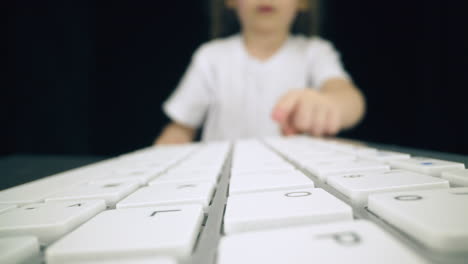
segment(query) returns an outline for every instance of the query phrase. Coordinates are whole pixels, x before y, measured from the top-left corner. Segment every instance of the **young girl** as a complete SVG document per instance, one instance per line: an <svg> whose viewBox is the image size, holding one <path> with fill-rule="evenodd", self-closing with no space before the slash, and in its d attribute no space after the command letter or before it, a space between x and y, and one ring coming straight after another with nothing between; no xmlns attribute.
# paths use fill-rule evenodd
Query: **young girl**
<svg viewBox="0 0 468 264"><path fill-rule="evenodd" d="M305 133L317 136L334 135L343 129L350 128L359 122L364 113L365 103L362 94L353 84L350 78L343 68L337 52L330 43L317 37L308 38L301 35L293 35L291 31L296 17L302 12L308 13L313 3L308 0L223 0L227 9L236 13L240 23L241 32L226 38L216 39L201 46L195 53L188 69L176 90L163 106L164 111L172 120L157 139L155 144L184 143L193 141L196 129L203 125L202 140L228 140L251 137L283 135Z"/></svg>

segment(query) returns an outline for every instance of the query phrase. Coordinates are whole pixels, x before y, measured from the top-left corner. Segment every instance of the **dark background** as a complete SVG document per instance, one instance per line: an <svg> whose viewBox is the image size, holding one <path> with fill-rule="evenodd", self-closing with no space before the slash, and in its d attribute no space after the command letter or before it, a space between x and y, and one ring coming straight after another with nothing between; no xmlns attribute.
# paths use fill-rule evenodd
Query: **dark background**
<svg viewBox="0 0 468 264"><path fill-rule="evenodd" d="M1 80L1 114L0 155L17 153L114 155L150 145L167 120L161 110L161 104L176 86L190 59L192 52L202 43L209 40L210 20L208 6L200 1L66 1L50 0L38 1L26 0L7 3L7 70ZM468 101L464 95L467 88L467 73L468 69L465 12L460 1L349 1L323 0L321 35L333 42L341 53L346 67L367 97L368 113L362 124L341 136L363 140L457 153L468 154Z"/></svg>

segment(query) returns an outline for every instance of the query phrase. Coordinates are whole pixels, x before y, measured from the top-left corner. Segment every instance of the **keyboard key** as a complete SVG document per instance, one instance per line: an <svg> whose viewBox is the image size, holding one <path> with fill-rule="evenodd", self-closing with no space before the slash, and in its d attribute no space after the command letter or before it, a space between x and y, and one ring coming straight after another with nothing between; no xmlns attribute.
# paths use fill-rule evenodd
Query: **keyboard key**
<svg viewBox="0 0 468 264"><path fill-rule="evenodd" d="M377 149L359 145L346 144L340 143L332 143L332 145L331 145L333 149L347 153L356 155L360 155L373 154L377 152Z"/></svg>
<svg viewBox="0 0 468 264"><path fill-rule="evenodd" d="M218 172L188 172L190 171L184 172L173 172L169 172L164 174L156 178L148 184L151 185L161 183L170 182L177 183L191 181L208 181L213 183L214 185L217 181L220 173Z"/></svg>
<svg viewBox="0 0 468 264"><path fill-rule="evenodd" d="M171 257L161 256L154 256L154 257L150 259L146 258L142 259L137 257L135 258L122 259L102 260L103 259L93 261L91 260L84 262L78 262L81 264L177 264L177 259Z"/></svg>
<svg viewBox="0 0 468 264"><path fill-rule="evenodd" d="M468 170L455 169L455 170L444 171L441 173L441 177L450 181L451 184L468 187Z"/></svg>
<svg viewBox="0 0 468 264"><path fill-rule="evenodd" d="M176 264L178 263L176 259L171 257L161 256L154 256L154 257L150 259L146 258L145 259L135 258L122 259L102 260L90 261L86 261L85 264ZM81 264L85 262L79 262Z"/></svg>
<svg viewBox="0 0 468 264"><path fill-rule="evenodd" d="M206 209L207 209L214 191L214 185L210 182L197 182L176 183L167 183L155 184L148 187L141 188L118 203L116 208L146 207L153 206L184 204L200 204Z"/></svg>
<svg viewBox="0 0 468 264"><path fill-rule="evenodd" d="M324 155L335 152L337 151L335 150L329 146L328 146L321 144L311 144L313 145L307 144L303 145L303 144L299 145L295 144L279 144L281 145L275 144L277 145L272 146L277 150L284 155L289 156L297 154L304 155L314 155L318 154L320 155Z"/></svg>
<svg viewBox="0 0 468 264"><path fill-rule="evenodd" d="M234 154L233 167L252 166L266 166L271 165L276 163L285 162L282 158L275 154L271 152L259 153L252 152L246 153L241 153L237 152Z"/></svg>
<svg viewBox="0 0 468 264"><path fill-rule="evenodd" d="M209 155L199 156L192 156L192 158L187 159L177 165L177 168L200 167L198 168L221 168L224 162L225 158L217 155L219 155L219 153L213 153Z"/></svg>
<svg viewBox="0 0 468 264"><path fill-rule="evenodd" d="M352 210L348 205L321 189L311 189L302 189L282 191L277 191L230 196L227 201L227 205L224 220L224 232L227 234L271 228L277 228L295 225L314 224L342 220L348 220L352 219Z"/></svg>
<svg viewBox="0 0 468 264"><path fill-rule="evenodd" d="M160 169L152 170L139 169L135 168L136 169L126 170L128 169L122 170L117 170L110 172L102 178L105 179L116 179L133 180L138 181L141 185L145 185L146 184L150 181L155 178L163 172Z"/></svg>
<svg viewBox="0 0 468 264"><path fill-rule="evenodd" d="M110 168L112 172L127 174L140 173L145 173L150 172L154 174L157 174L165 170L169 166L164 162L152 161L130 160L126 160L124 161L117 162Z"/></svg>
<svg viewBox="0 0 468 264"><path fill-rule="evenodd" d="M263 191L281 190L303 188L314 188L314 183L306 176L300 172L296 170L290 170L286 171L283 171L267 173L261 173L255 174L243 175L232 177L230 182L229 189L229 195Z"/></svg>
<svg viewBox="0 0 468 264"><path fill-rule="evenodd" d="M47 245L54 241L105 209L105 204L103 200L89 200L87 201L58 201L36 204L31 204L5 212L0 215L0 236L21 235L30 235L38 237L39 241L41 245Z"/></svg>
<svg viewBox="0 0 468 264"><path fill-rule="evenodd" d="M358 173L363 172L382 172L387 171L391 168L389 166L382 163L373 162L367 161L363 161L357 160L359 161L339 162L324 162L312 164L307 165L306 169L313 174L318 177L321 181L325 181L330 176L346 174Z"/></svg>
<svg viewBox="0 0 468 264"><path fill-rule="evenodd" d="M279 149L281 153L288 155L300 153L302 155L310 155L319 154L324 155L335 152L337 151L335 150L329 146L326 146L322 144L311 144L313 145L297 146L286 146L288 145L283 146L279 146L278 151Z"/></svg>
<svg viewBox="0 0 468 264"><path fill-rule="evenodd" d="M78 180L73 176L80 176L78 175L73 175L73 173L68 173L67 175L63 174L60 174L53 176L48 177L38 180L20 185L4 190L0 191L0 204L15 204L20 205L41 202L45 199L44 198L56 191L61 189L65 186L71 186L77 183ZM68 175L72 176L73 177L68 177Z"/></svg>
<svg viewBox="0 0 468 264"><path fill-rule="evenodd" d="M413 237L421 243L426 246L437 251L446 252L468 252L468 188L452 188L450 189L430 190L379 194L369 195L368 209L394 226Z"/></svg>
<svg viewBox="0 0 468 264"><path fill-rule="evenodd" d="M428 263L420 257L412 252L372 223L362 220L351 222L342 222L324 225L320 225L238 234L222 238L218 252L218 264L256 264L260 263L277 264L291 263L300 264L318 263L323 264L345 263L350 264L392 264L396 263L403 264L419 264Z"/></svg>
<svg viewBox="0 0 468 264"><path fill-rule="evenodd" d="M463 169L465 168L463 163L459 163L455 162L426 158L422 157L413 157L409 159L399 160L388 161L392 168L409 170L433 176L440 177L442 171L453 169Z"/></svg>
<svg viewBox="0 0 468 264"><path fill-rule="evenodd" d="M147 184L142 184L139 180L135 179L115 178L117 179L98 179L87 182L85 183L88 184L98 185L115 184L113 183L118 184L122 183L125 184L134 183L138 185L140 187L144 186Z"/></svg>
<svg viewBox="0 0 468 264"><path fill-rule="evenodd" d="M367 202L367 198L370 194L375 193L402 191L441 188L449 188L449 182L442 179L413 172L398 170L392 170L387 172L375 173L360 173L328 177L327 183L351 199L354 205L365 205Z"/></svg>
<svg viewBox="0 0 468 264"><path fill-rule="evenodd" d="M128 182L114 181L111 180L104 183L90 183L84 184L62 191L56 193L45 199L46 201L63 200L105 200L107 207L115 207L115 204L123 198L136 190L140 185L135 181L126 181Z"/></svg>
<svg viewBox="0 0 468 264"><path fill-rule="evenodd" d="M231 170L231 174L235 175L235 174L256 173L257 173L282 170L294 169L294 167L288 163L284 161L279 162L265 163L252 166L239 166L235 167L233 166Z"/></svg>
<svg viewBox="0 0 468 264"><path fill-rule="evenodd" d="M302 167L308 167L306 166L312 163L329 162L342 162L355 161L357 156L339 152L332 152L330 153L324 153L326 154L319 153L312 155L292 155L287 157L289 158L297 163Z"/></svg>
<svg viewBox="0 0 468 264"><path fill-rule="evenodd" d="M5 264L37 264L41 263L40 253L39 248L39 244L36 237L31 237L25 236L23 237L0 237L0 263Z"/></svg>
<svg viewBox="0 0 468 264"><path fill-rule="evenodd" d="M203 218L203 213L201 205L189 205L187 206L153 207L110 210L103 212L81 226L54 244L46 250L46 259L48 264L58 263L62 264L83 262L87 263L97 259L113 263L120 263L116 261L130 261L134 259L150 262L163 256L170 256L180 259L186 259L191 253L200 229Z"/></svg>
<svg viewBox="0 0 468 264"><path fill-rule="evenodd" d="M275 169L276 168L260 170L256 171L235 172L231 171L231 175L230 173L231 178L244 177L250 177L253 173L253 175L258 174L269 174L267 173L275 174L288 173L296 170L293 166L285 168L281 168Z"/></svg>
<svg viewBox="0 0 468 264"><path fill-rule="evenodd" d="M0 213L2 213L2 212L18 207L15 205L10 205L4 204L0 204Z"/></svg>
<svg viewBox="0 0 468 264"><path fill-rule="evenodd" d="M365 153L360 155L360 158L364 159L368 159L373 161L382 162L386 163L392 160L410 159L410 155L405 153L396 152L390 151L386 151L378 150L378 151L370 153Z"/></svg>
<svg viewBox="0 0 468 264"><path fill-rule="evenodd" d="M168 171L168 173L173 174L183 174L187 175L188 174L201 174L212 175L216 178L220 173L220 168L216 166L217 167L203 167L205 168L197 167L187 167L177 168L173 168Z"/></svg>
<svg viewBox="0 0 468 264"><path fill-rule="evenodd" d="M123 178L134 179L139 179L141 184L145 184L157 175L159 170L153 171L144 170L141 168L135 168L135 160L130 160L119 158L115 158L68 171L50 176L45 178L0 191L0 204L13 204L22 205L41 202L46 198L54 194L57 190L61 190L82 184L88 182L104 179L114 178L119 179ZM123 162L128 164L120 164ZM128 168L130 166L134 167Z"/></svg>

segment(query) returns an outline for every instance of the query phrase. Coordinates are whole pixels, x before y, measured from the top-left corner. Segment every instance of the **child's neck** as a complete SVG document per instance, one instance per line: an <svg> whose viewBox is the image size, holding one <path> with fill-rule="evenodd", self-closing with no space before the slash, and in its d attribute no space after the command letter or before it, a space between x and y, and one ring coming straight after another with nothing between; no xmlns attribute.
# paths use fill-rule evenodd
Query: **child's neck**
<svg viewBox="0 0 468 264"><path fill-rule="evenodd" d="M263 32L243 31L244 44L249 55L259 60L264 61L268 59L274 55L283 45L288 38L289 32Z"/></svg>

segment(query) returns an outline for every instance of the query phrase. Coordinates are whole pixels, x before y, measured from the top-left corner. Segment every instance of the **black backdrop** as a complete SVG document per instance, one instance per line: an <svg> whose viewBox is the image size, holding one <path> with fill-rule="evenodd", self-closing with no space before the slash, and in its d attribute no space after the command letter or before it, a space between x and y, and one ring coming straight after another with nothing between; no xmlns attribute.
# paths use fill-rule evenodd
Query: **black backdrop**
<svg viewBox="0 0 468 264"><path fill-rule="evenodd" d="M177 84L186 67L195 48L209 39L209 13L202 1L65 1L51 0L37 1L8 2L7 47L7 74L2 80L0 154L23 153L84 154L112 155L130 151L150 144L167 120L161 110L161 104ZM452 1L350 1L324 0L321 35L333 41L341 52L345 65L368 99L368 113L363 124L341 136L377 142L468 154L468 109L464 95L467 88L467 43L462 36L467 33L462 5Z"/></svg>

